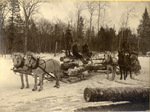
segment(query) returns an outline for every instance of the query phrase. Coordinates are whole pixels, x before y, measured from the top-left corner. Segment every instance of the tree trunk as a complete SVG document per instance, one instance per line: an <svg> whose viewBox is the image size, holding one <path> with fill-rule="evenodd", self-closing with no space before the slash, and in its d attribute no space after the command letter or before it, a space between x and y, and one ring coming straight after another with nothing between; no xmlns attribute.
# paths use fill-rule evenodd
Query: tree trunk
<svg viewBox="0 0 150 112"><path fill-rule="evenodd" d="M27 53L27 27L25 30L25 34L24 47L24 53Z"/></svg>
<svg viewBox="0 0 150 112"><path fill-rule="evenodd" d="M56 41L55 45L55 49L54 58L56 55L58 44L58 42Z"/></svg>
<svg viewBox="0 0 150 112"><path fill-rule="evenodd" d="M100 11L101 13L100 1L98 3L98 9L99 7L98 12L98 31L99 33L100 25Z"/></svg>
<svg viewBox="0 0 150 112"><path fill-rule="evenodd" d="M28 48L27 50L28 45L27 47L28 35L28 28L29 30L28 18L25 22L25 32L24 45L24 53L27 53Z"/></svg>
<svg viewBox="0 0 150 112"><path fill-rule="evenodd" d="M110 88L85 88L84 93L84 98L87 102L92 101L124 101L139 102L149 102L149 88L135 87L112 87Z"/></svg>

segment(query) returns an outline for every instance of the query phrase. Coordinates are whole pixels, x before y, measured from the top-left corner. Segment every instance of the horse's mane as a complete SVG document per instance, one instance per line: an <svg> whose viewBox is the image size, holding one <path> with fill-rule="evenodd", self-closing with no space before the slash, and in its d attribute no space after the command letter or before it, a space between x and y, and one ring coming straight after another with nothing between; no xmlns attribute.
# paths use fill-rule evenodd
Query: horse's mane
<svg viewBox="0 0 150 112"><path fill-rule="evenodd" d="M35 59L39 58L34 54L35 53L29 52L28 51L27 56L30 56L34 58Z"/></svg>
<svg viewBox="0 0 150 112"><path fill-rule="evenodd" d="M32 69L36 69L39 65L39 57L34 54L35 53L28 52L27 55L27 61L29 61L28 58L28 56L31 56L31 59L35 61L35 63L36 64L32 65ZM33 64L33 63L32 62L32 64Z"/></svg>
<svg viewBox="0 0 150 112"><path fill-rule="evenodd" d="M13 53L12 56L13 60L16 59L14 60L18 59L19 56L19 62L20 62L18 66L18 62L16 66L18 68L25 66L24 65L24 55L22 53L18 52L17 53ZM13 61L14 65L16 61Z"/></svg>

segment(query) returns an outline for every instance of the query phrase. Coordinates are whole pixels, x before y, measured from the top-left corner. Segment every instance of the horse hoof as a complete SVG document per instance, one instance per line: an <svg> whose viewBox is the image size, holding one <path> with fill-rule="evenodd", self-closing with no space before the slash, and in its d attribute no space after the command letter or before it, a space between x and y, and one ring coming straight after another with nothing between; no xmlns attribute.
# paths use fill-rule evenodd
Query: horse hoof
<svg viewBox="0 0 150 112"><path fill-rule="evenodd" d="M25 88L23 87L19 88L21 89Z"/></svg>
<svg viewBox="0 0 150 112"><path fill-rule="evenodd" d="M29 86L26 86L26 88L29 88Z"/></svg>
<svg viewBox="0 0 150 112"><path fill-rule="evenodd" d="M53 86L56 88L57 88L61 87L58 85Z"/></svg>
<svg viewBox="0 0 150 112"><path fill-rule="evenodd" d="M115 80L113 79L115 78L111 79L111 81Z"/></svg>
<svg viewBox="0 0 150 112"><path fill-rule="evenodd" d="M122 78L119 79L122 80Z"/></svg>
<svg viewBox="0 0 150 112"><path fill-rule="evenodd" d="M41 89L38 90L39 92L43 90Z"/></svg>
<svg viewBox="0 0 150 112"><path fill-rule="evenodd" d="M36 91L38 89L34 89L33 87L32 91Z"/></svg>

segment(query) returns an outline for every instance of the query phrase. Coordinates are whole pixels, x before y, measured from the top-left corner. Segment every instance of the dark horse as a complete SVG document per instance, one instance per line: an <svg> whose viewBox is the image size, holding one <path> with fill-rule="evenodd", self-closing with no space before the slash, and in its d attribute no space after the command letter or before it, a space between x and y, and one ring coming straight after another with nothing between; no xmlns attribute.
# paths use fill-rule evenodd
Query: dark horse
<svg viewBox="0 0 150 112"><path fill-rule="evenodd" d="M125 53L122 51L118 51L118 64L120 69L120 73L121 75L120 80L122 80L122 76L124 73L124 80L126 80L128 73L129 71L130 75L130 78L132 78L131 67L131 57L129 53Z"/></svg>

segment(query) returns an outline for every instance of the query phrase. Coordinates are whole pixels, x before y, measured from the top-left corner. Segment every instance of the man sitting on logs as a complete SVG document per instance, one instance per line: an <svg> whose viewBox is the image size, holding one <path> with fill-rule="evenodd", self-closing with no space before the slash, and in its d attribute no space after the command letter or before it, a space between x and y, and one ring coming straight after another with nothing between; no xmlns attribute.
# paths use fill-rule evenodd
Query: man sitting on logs
<svg viewBox="0 0 150 112"><path fill-rule="evenodd" d="M91 53L88 46L86 43L82 46L82 52L83 56L84 56L88 59L90 59L92 55L92 51Z"/></svg>
<svg viewBox="0 0 150 112"><path fill-rule="evenodd" d="M79 59L80 59L83 64L87 64L88 63L84 60L83 56L79 53L78 45L77 41L75 41L72 47L72 53L74 57L74 58Z"/></svg>

